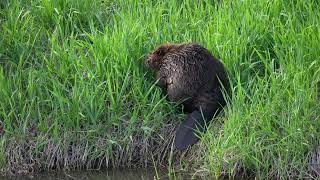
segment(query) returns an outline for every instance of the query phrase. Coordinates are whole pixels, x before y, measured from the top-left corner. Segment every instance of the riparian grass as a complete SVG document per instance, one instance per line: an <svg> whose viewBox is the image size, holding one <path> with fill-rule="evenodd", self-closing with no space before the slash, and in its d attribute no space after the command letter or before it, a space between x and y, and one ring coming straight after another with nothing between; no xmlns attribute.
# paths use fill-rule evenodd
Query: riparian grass
<svg viewBox="0 0 320 180"><path fill-rule="evenodd" d="M61 168L70 169L127 166L147 166L155 163L180 164L182 168L191 168L215 176L226 175L230 176L245 175L282 178L316 176L320 160L316 158L320 131L319 83L320 79L320 10L318 1L306 0L288 1L284 0L264 1L247 0L243 1L210 1L174 0L164 1L132 0L128 1L74 0L1 0L0 5L0 165L2 172L14 171L20 173L42 169ZM143 56L160 43L169 42L186 42L191 41L200 43L222 60L230 76L231 91L224 113L210 125L209 130L203 135L201 143L195 146L182 158L173 157L171 145L174 128L184 116L176 111L176 104L167 101L159 89L155 87L151 72L143 66Z"/></svg>

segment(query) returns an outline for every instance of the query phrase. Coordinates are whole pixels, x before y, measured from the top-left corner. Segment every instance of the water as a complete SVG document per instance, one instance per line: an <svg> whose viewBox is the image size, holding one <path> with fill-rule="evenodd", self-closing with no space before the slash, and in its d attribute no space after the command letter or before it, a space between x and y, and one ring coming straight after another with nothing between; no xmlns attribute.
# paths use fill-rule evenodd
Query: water
<svg viewBox="0 0 320 180"><path fill-rule="evenodd" d="M45 173L37 174L30 176L8 177L0 177L0 180L8 179L9 180L22 180L26 179L39 180L53 180L72 179L77 180L75 179L84 180L92 180L90 179L99 180L145 180L164 179L191 179L191 176L181 175L176 175L175 178L173 176L170 178L168 175L167 171L161 171L157 170L157 174L154 169L121 169L123 170L117 169L119 170L97 171L75 171L69 172L49 173Z"/></svg>
<svg viewBox="0 0 320 180"><path fill-rule="evenodd" d="M173 175L169 176L167 170L159 170L158 168L156 173L154 169L117 169L115 170L111 170L105 171L107 170L78 171L66 172L52 173L54 172L49 173L45 173L37 174L30 176L8 177L1 177L0 175L0 180L29 180L27 179L36 180L62 180L66 179L75 180L115 180L154 180L158 179L163 180L172 179L176 180L191 179L210 179L214 180L217 179L213 177L199 176L194 176L194 174L186 173L182 174L180 173L176 173ZM254 177L247 178L237 177L232 178L232 179L241 180L254 180ZM227 178L218 178L221 179L231 179Z"/></svg>

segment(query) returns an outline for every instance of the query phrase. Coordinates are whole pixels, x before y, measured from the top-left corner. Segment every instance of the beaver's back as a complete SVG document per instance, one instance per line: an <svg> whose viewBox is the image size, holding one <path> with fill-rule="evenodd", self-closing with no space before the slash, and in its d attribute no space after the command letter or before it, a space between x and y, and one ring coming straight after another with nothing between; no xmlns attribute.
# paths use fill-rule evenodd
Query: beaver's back
<svg viewBox="0 0 320 180"><path fill-rule="evenodd" d="M163 59L163 63L161 68L165 70L168 78L168 82L167 92L170 100L175 101L183 100L186 98L190 97L192 98L198 96L198 94L204 90L209 91L213 91L216 86L219 86L216 76L217 74L217 70L221 68L220 65L221 63L212 56L210 52L201 46L197 44L190 43L188 44L183 44L173 51L168 53Z"/></svg>

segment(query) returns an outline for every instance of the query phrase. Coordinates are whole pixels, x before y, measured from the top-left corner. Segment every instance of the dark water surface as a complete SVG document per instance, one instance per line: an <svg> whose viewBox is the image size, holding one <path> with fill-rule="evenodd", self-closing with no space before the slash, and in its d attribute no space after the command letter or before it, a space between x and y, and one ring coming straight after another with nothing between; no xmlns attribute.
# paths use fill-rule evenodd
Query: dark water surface
<svg viewBox="0 0 320 180"><path fill-rule="evenodd" d="M157 172L153 169L124 169L122 170L117 170L97 171L93 170L91 171L73 171L69 172L49 173L45 173L37 174L30 176L8 177L0 177L0 180L8 179L9 180L22 180L26 179L39 180L60 180L62 179L87 180L91 179L96 180L143 180L166 179L190 179L193 177L190 175L175 175L169 176L167 171L157 170ZM194 178L197 179L199 178Z"/></svg>
<svg viewBox="0 0 320 180"><path fill-rule="evenodd" d="M195 176L191 173L175 173L169 175L168 170L164 169L157 169L157 173L154 169L116 169L114 170L94 170L74 171L42 173L30 176L24 175L26 176L6 177L2 177L0 174L0 180L29 180L27 179L36 180L61 180L65 179L70 180L112 180L158 180L156 179L165 180L172 180L170 179L177 180L203 179L218 180L213 177L199 176ZM225 179L246 180L255 180L254 176L249 178L237 177L229 178L225 177L224 179L222 176L221 180Z"/></svg>

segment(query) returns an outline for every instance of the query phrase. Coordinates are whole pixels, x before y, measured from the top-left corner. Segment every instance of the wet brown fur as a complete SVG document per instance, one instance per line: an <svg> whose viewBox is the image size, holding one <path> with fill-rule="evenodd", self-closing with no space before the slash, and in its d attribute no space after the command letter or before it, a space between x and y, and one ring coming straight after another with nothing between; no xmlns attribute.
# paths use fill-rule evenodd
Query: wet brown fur
<svg viewBox="0 0 320 180"><path fill-rule="evenodd" d="M196 43L183 43L181 44L165 44L161 45L147 55L145 61L146 65L155 70L156 73L157 85L167 92L169 100L177 102L183 101L184 109L188 112L192 112L185 120L177 131L178 136L181 131L183 124L194 128L196 123L202 126L207 122L210 121L216 112L220 111L226 103L223 97L222 86L228 90L228 79L223 64L212 55L207 49ZM185 141L187 145L181 145L180 149L184 149L189 145L191 145L199 139L193 136L190 132L185 129L180 138L184 138L180 141ZM186 142L191 138L193 138L192 142ZM204 116L205 120L199 116Z"/></svg>

